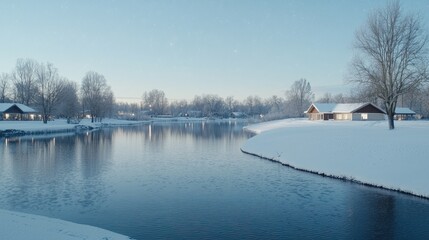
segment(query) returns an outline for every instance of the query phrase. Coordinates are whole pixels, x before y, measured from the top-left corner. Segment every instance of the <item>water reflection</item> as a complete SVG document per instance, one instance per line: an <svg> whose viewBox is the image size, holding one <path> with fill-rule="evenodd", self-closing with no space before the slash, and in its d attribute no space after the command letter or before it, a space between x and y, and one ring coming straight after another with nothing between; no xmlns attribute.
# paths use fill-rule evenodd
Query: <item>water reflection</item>
<svg viewBox="0 0 429 240"><path fill-rule="evenodd" d="M366 192L354 192L350 211L350 225L352 228L352 236L359 239L394 239L395 235L396 223L397 216L396 215L396 210L395 197L387 192L383 194L375 192L369 194Z"/></svg>
<svg viewBox="0 0 429 240"><path fill-rule="evenodd" d="M164 139L172 137L177 138L183 138L190 137L206 141L223 139L230 140L237 137L248 136L252 134L243 132L243 123L233 122L213 122L209 123L203 122L175 123L174 124L168 123L157 123L139 126L127 127L120 128L120 133L127 135L143 135L147 140L154 141L163 141Z"/></svg>
<svg viewBox="0 0 429 240"><path fill-rule="evenodd" d="M3 144L0 144L2 159L0 163L2 174L0 189L4 194L0 202L7 205L12 209L35 212L43 212L49 209L58 209L76 206L81 206L81 211L92 211L94 207L101 205L107 197L106 187L103 183L103 172L109 165L112 148L112 131L106 131L102 132L93 132L77 135L51 137L47 136L28 136L19 138L3 139Z"/></svg>
<svg viewBox="0 0 429 240"><path fill-rule="evenodd" d="M241 153L240 147L249 136L242 131L243 123L196 122L192 123L164 123L107 129L75 135L31 136L0 140L0 208L44 215L96 226L128 235L137 239L173 239L179 236L184 239L420 239L429 239L429 201L416 199L412 197L304 173L267 161Z"/></svg>

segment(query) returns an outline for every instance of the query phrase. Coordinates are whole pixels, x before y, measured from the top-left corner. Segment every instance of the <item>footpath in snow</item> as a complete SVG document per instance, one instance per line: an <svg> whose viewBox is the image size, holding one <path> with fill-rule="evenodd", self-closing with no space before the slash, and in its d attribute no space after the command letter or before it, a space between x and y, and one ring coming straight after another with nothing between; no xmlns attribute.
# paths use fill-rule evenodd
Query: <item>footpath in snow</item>
<svg viewBox="0 0 429 240"><path fill-rule="evenodd" d="M303 119L288 119L247 126L246 130L257 134L246 142L242 148L243 152L251 154L282 163L297 169L307 171L338 178L346 179L361 183L408 193L423 197L429 198L429 146L427 141L429 134L429 121L395 121L395 130L389 130L386 121L368 121L364 122L340 121L311 121Z"/></svg>

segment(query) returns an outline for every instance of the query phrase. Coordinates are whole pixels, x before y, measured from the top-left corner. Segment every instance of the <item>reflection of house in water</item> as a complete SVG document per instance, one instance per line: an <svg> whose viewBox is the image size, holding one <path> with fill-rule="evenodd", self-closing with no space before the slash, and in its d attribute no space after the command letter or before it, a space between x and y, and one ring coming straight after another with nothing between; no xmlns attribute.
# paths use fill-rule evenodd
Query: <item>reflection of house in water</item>
<svg viewBox="0 0 429 240"><path fill-rule="evenodd" d="M397 107L395 110L395 120L411 120L415 119L417 113L408 108L404 107Z"/></svg>
<svg viewBox="0 0 429 240"><path fill-rule="evenodd" d="M0 120L37 120L41 118L37 115L36 116L37 111L23 104L15 103L0 103Z"/></svg>

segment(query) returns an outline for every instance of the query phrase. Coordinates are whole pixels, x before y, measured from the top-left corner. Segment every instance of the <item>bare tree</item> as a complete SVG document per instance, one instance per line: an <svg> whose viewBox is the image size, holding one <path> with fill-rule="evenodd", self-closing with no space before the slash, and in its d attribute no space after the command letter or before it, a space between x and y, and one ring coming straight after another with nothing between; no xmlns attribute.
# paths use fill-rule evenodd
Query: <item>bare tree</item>
<svg viewBox="0 0 429 240"><path fill-rule="evenodd" d="M322 97L317 100L317 102L322 103L333 103L334 101L333 97L331 93L325 93Z"/></svg>
<svg viewBox="0 0 429 240"><path fill-rule="evenodd" d="M286 92L287 101L290 108L292 108L291 115L293 116L300 117L304 115L304 112L311 102L313 100L314 96L313 92L312 92L310 83L306 80L306 79L302 78L301 79L296 81L292 84L291 89Z"/></svg>
<svg viewBox="0 0 429 240"><path fill-rule="evenodd" d="M230 112L230 113L236 111L237 109L237 105L238 107L239 103L237 100L235 100L233 96L227 96L225 100L225 104L226 110Z"/></svg>
<svg viewBox="0 0 429 240"><path fill-rule="evenodd" d="M203 111L204 115L212 117L213 116L222 116L224 111L224 107L225 105L223 100L220 96L212 94L208 94L203 96L204 107Z"/></svg>
<svg viewBox="0 0 429 240"><path fill-rule="evenodd" d="M17 102L22 103L27 105L31 105L34 101L34 96L35 98L37 92L36 81L36 74L37 62L31 59L18 59L16 65L14 72L12 74L12 79L14 87L14 100Z"/></svg>
<svg viewBox="0 0 429 240"><path fill-rule="evenodd" d="M428 80L428 58L427 43L428 39L421 26L420 19L413 15L404 15L398 2L388 4L386 8L380 9L369 16L367 24L356 35L356 41L355 46L359 53L354 60L352 64L353 74L351 81L355 82L374 90L377 97L382 99L388 117L389 129L394 129L394 116L397 103L398 97L417 87L423 82Z"/></svg>
<svg viewBox="0 0 429 240"><path fill-rule="evenodd" d="M421 94L422 92L421 96L420 109L419 108L420 114L421 114L423 118L429 118L429 86L425 87L427 88L422 89Z"/></svg>
<svg viewBox="0 0 429 240"><path fill-rule="evenodd" d="M46 124L55 109L58 105L60 100L63 93L65 82L58 74L57 69L50 63L44 64L42 63L37 66L35 71L36 75L36 79L37 93L35 101L42 114L43 123Z"/></svg>
<svg viewBox="0 0 429 240"><path fill-rule="evenodd" d="M143 101L144 107L148 109L155 115L160 115L165 114L166 110L168 106L168 101L166 97L165 98L165 94L162 90L154 89L149 92L145 92L143 95Z"/></svg>
<svg viewBox="0 0 429 240"><path fill-rule="evenodd" d="M346 103L348 99L341 93L337 94L333 96L333 101L336 103Z"/></svg>
<svg viewBox="0 0 429 240"><path fill-rule="evenodd" d="M5 73L2 73L0 76L0 103L4 103L4 102L8 101L9 87L9 75Z"/></svg>
<svg viewBox="0 0 429 240"><path fill-rule="evenodd" d="M170 103L170 111L173 116L185 116L188 110L188 102L185 100L177 100Z"/></svg>
<svg viewBox="0 0 429 240"><path fill-rule="evenodd" d="M247 109L246 113L250 116L254 116L253 117L257 116L261 116L261 115L266 113L262 99L258 96L248 96L244 102L244 106L245 105Z"/></svg>
<svg viewBox="0 0 429 240"><path fill-rule="evenodd" d="M76 83L71 81L65 81L64 83L64 87L62 93L60 103L57 112L61 117L65 117L67 119L67 123L70 123L72 118L78 118L79 106L78 92L78 88Z"/></svg>
<svg viewBox="0 0 429 240"><path fill-rule="evenodd" d="M271 112L281 113L279 112L283 111L284 101L282 98L275 95L274 94L271 98L267 99L267 104L266 104L269 108Z"/></svg>
<svg viewBox="0 0 429 240"><path fill-rule="evenodd" d="M102 119L109 110L114 106L110 106L113 104L114 100L113 94L110 88L107 84L104 76L95 72L91 71L87 72L82 81L81 90L83 109L88 108L91 118L91 122Z"/></svg>

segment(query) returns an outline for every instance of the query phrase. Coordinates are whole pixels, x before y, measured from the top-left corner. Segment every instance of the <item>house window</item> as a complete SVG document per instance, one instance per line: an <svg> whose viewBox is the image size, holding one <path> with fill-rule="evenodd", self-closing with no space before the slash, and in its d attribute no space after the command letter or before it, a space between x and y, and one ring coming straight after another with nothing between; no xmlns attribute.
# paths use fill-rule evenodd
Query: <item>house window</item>
<svg viewBox="0 0 429 240"><path fill-rule="evenodd" d="M368 120L368 114L366 113L362 113L361 115L361 119L364 120Z"/></svg>

